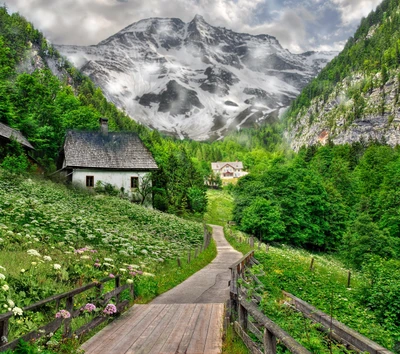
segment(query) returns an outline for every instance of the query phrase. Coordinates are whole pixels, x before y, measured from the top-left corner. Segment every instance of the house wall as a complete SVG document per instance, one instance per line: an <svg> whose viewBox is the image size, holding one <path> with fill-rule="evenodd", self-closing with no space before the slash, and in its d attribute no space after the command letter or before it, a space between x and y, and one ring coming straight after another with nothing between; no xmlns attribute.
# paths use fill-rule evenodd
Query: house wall
<svg viewBox="0 0 400 354"><path fill-rule="evenodd" d="M229 166L225 167L221 168L223 169L213 170L215 174L219 174L221 177L222 178L239 178L244 176L248 174L249 173L241 170L243 169L235 169ZM230 176L225 176L226 171L233 174Z"/></svg>
<svg viewBox="0 0 400 354"><path fill-rule="evenodd" d="M111 184L112 185L119 189L123 187L126 192L132 195L131 190L131 177L139 177L139 184L141 185L142 180L149 172L125 171L116 171L102 170L80 169L74 169L72 176L72 182L80 185L86 188L86 176L94 176L94 186L99 181Z"/></svg>

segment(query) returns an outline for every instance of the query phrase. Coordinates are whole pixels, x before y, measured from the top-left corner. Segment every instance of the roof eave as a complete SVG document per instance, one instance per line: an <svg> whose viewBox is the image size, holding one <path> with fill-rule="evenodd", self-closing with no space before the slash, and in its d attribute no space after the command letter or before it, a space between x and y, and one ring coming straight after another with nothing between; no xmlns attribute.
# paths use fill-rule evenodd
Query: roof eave
<svg viewBox="0 0 400 354"><path fill-rule="evenodd" d="M71 166L67 165L63 168L66 169L86 169L103 170L122 171L154 171L159 170L159 167L145 168L118 168L100 167L80 166Z"/></svg>

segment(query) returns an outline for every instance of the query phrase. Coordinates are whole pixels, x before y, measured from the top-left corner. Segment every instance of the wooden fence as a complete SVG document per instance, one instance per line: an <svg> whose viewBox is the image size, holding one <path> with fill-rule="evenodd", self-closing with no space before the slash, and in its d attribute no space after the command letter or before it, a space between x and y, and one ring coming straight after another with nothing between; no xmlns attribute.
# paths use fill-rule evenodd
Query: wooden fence
<svg viewBox="0 0 400 354"><path fill-rule="evenodd" d="M300 354L310 353L306 348L302 346L286 332L261 312L257 307L262 298L256 294L249 295L245 288L241 287L239 280L243 282L248 281L248 277L258 285L262 285L261 281L254 275L245 274L246 268L259 263L254 257L254 251L251 251L241 259L230 267L231 271L230 290L230 297L227 308L227 321L234 322L234 329L243 340L250 351L254 354L275 354L277 340L287 348L291 353ZM283 292L287 299L286 303L294 309L300 312L306 317L322 325L321 330L327 333L330 339L343 344L349 349L359 353L366 352L374 354L393 354L392 352L353 330L304 301L286 292ZM259 340L254 342L248 334L249 331Z"/></svg>
<svg viewBox="0 0 400 354"><path fill-rule="evenodd" d="M243 340L250 351L255 354L260 354L265 353L272 354L276 354L276 341L277 339L288 349L295 354L311 354L307 349L302 346L287 333L262 313L254 301L247 301L247 294L245 290L241 288L238 282L239 279L244 280L244 274L246 267L256 263L254 256L254 251L251 251L241 259L230 267L231 272L230 291L230 297L228 309L228 314L231 322L234 321L235 330ZM252 332L262 344L260 345L253 341L247 333L247 331ZM249 315L252 317L253 321L249 321ZM238 321L234 320L237 313Z"/></svg>
<svg viewBox="0 0 400 354"><path fill-rule="evenodd" d="M0 315L0 336L2 340L0 344L0 352L4 351L8 349L14 349L17 345L20 339L26 341L35 340L54 332L64 325L63 332L65 337L80 336L92 329L96 327L109 318L109 316L100 315L96 317L91 321L72 332L71 321L75 318L82 314L83 310L79 309L74 310L74 297L93 288L97 288L97 297L92 302L98 306L106 306L112 298L115 298L115 305L119 314L129 305L129 300L120 301L120 295L124 290L129 289L132 299L134 294L134 289L133 284L120 285L120 276L114 278L105 278L97 282L93 282L79 288L57 295L52 296L31 305L25 307L21 310L26 311L35 310L51 302L56 302L56 311L58 311L61 300L65 300L66 305L65 308L70 314L71 318L56 318L42 327L8 343L9 320L13 315L12 311ZM115 285L112 291L102 294L104 283L111 281L115 280Z"/></svg>
<svg viewBox="0 0 400 354"><path fill-rule="evenodd" d="M287 302L298 311L313 321L321 324L323 329L332 339L345 345L347 348L357 352L367 352L373 354L393 354L392 352L357 332L348 327L347 326L302 300L287 292L283 292L287 299Z"/></svg>

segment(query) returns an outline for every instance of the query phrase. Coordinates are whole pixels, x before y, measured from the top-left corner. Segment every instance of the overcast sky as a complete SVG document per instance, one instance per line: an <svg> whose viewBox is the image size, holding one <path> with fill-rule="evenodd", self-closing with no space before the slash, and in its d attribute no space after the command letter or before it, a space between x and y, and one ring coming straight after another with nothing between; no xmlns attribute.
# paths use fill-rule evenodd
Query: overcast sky
<svg viewBox="0 0 400 354"><path fill-rule="evenodd" d="M188 23L196 14L201 14L210 25L226 27L235 31L256 34L269 34L277 37L282 46L294 52L301 52L309 50L340 50L349 36L353 34L363 16L365 16L379 4L382 0L3 0L11 11L17 11L23 15L45 34L48 39L56 44L73 44L86 45L95 44L108 37L130 24L149 17L177 17Z"/></svg>

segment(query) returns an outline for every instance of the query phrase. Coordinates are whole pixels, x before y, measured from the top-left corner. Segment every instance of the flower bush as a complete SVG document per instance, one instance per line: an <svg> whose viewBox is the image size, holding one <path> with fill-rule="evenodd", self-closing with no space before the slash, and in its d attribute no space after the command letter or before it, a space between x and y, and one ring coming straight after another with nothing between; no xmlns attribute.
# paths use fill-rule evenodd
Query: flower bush
<svg viewBox="0 0 400 354"><path fill-rule="evenodd" d="M120 276L122 285L135 283L135 297L140 301L157 295L159 284L154 275L165 269L167 262L176 267L176 257L187 257L188 248L194 249L201 246L203 238L203 228L201 224L183 220L177 217L141 207L121 199L100 195L96 196L47 181L30 179L5 178L0 170L0 294L0 313L12 312L13 316L10 320L10 334L8 340L12 340L37 328L51 321L55 308L55 303L50 303L41 311L23 311L24 307L46 298L103 278ZM82 320L88 320L99 313L110 316L116 313L115 305L99 308L95 300L98 294L90 291L74 298L74 311L82 308ZM112 290L114 282L110 281L104 285L104 292ZM72 314L59 310L57 314L58 318L66 318ZM125 301L130 295L128 290L121 296ZM162 278L161 285L166 286ZM177 276L183 276L178 271Z"/></svg>
<svg viewBox="0 0 400 354"><path fill-rule="evenodd" d="M115 305L113 304L108 304L103 311L104 314L108 315L112 315L116 313L117 313L117 309Z"/></svg>
<svg viewBox="0 0 400 354"><path fill-rule="evenodd" d="M59 311L58 311L55 316L57 318L61 318L66 319L71 317L71 316L70 312L64 309L63 309Z"/></svg>

